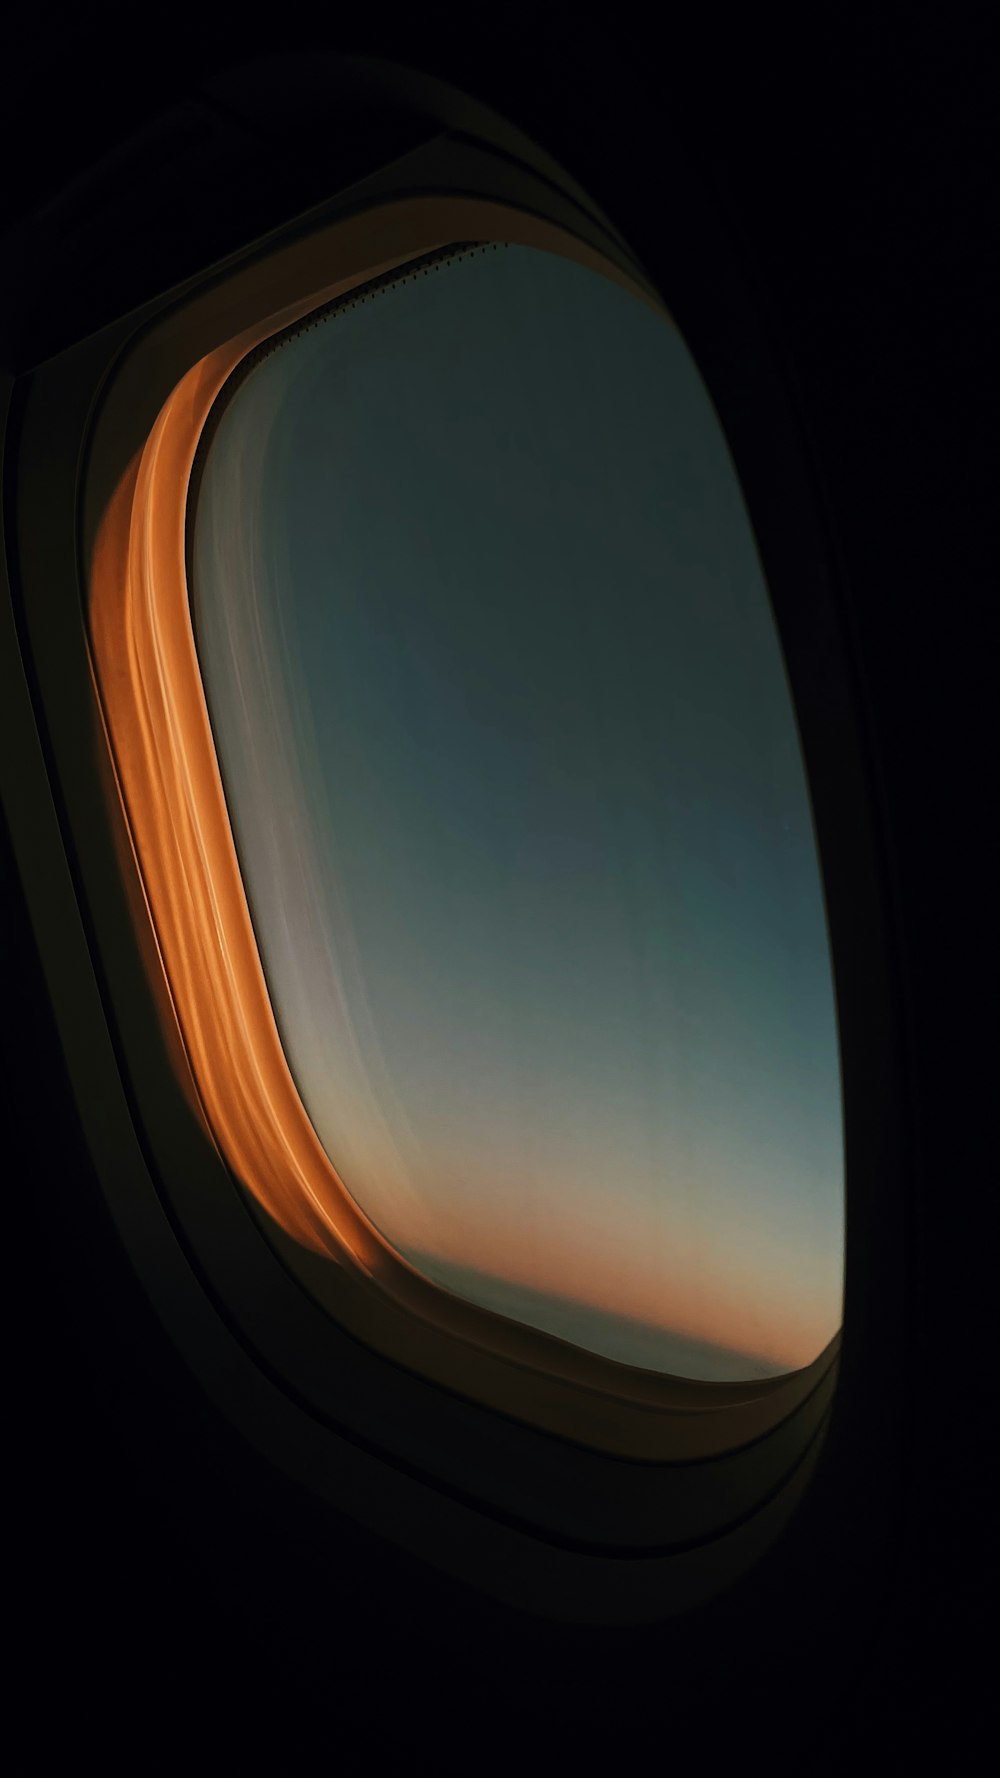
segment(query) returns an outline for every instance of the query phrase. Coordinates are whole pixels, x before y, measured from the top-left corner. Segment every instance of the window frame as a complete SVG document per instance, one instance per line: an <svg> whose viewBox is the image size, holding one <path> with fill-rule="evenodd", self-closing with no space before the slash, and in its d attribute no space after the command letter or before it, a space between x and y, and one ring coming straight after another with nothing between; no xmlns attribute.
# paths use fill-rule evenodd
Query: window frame
<svg viewBox="0 0 1000 1778"><path fill-rule="evenodd" d="M818 1459L839 1373L839 1335L799 1399L745 1436L739 1402L719 1404L718 1385L687 1384L668 1418L679 1438L653 1461L622 1460L464 1403L449 1419L447 1393L344 1336L355 1379L340 1415L319 1416L294 1371L310 1338L329 1323L276 1262L232 1189L208 1204L197 1188L198 1170L213 1152L192 1097L180 1092L183 1059L165 1000L152 996L156 955L124 821L110 819L117 788L101 750L82 614L81 574L99 513L143 424L151 425L200 324L216 337L239 316L238 284L259 291L284 253L301 255L327 229L422 202L508 204L541 228L567 226L613 260L624 251L575 201L486 148L437 136L423 149L269 239L40 366L16 389L17 630L27 677L7 700L8 724L50 813L36 841L18 846L20 865L36 894L39 926L80 1106L115 1220L162 1317L209 1389L259 1448L357 1515L468 1578L469 1540L456 1527L464 1514L491 1519L493 1543L480 1549L474 1578L490 1592L556 1615L587 1609L609 1623L680 1610L711 1596L753 1563L786 1521ZM499 1481L490 1461L499 1441L519 1472ZM54 496L76 515L72 527L43 522ZM87 1012L67 1010L70 976L82 989ZM34 712L42 709L44 744L33 749ZM775 1403L782 1390L751 1385L756 1398Z"/></svg>

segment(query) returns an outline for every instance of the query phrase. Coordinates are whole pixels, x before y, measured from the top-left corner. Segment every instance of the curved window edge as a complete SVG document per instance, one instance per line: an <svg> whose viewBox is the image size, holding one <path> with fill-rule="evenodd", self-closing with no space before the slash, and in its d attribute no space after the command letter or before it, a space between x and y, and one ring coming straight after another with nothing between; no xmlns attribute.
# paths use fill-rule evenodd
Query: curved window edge
<svg viewBox="0 0 1000 1778"><path fill-rule="evenodd" d="M118 787L176 1017L204 1116L229 1165L289 1236L334 1260L325 1300L346 1325L394 1360L402 1358L446 1386L570 1438L631 1457L663 1458L690 1444L663 1417L739 1407L742 1443L756 1437L810 1392L826 1360L767 1383L702 1386L621 1365L460 1300L427 1281L386 1243L343 1187L315 1135L288 1068L267 989L238 864L195 647L188 592L185 521L192 471L204 429L249 354L291 324L452 244L504 240L548 247L620 278L622 274L562 230L506 206L469 199L411 198L335 223L310 238L311 287L195 361L176 383L95 527L89 562L89 627L95 674ZM111 388L92 448L92 462L101 455L102 431L123 435ZM368 1298L336 1289L340 1267L351 1268L377 1287ZM244 279L246 305L254 304L253 274ZM299 254L289 275L300 281L306 269ZM548 1381L525 1389L526 1369ZM385 1295L402 1315L385 1312ZM502 1362L484 1366L483 1351Z"/></svg>

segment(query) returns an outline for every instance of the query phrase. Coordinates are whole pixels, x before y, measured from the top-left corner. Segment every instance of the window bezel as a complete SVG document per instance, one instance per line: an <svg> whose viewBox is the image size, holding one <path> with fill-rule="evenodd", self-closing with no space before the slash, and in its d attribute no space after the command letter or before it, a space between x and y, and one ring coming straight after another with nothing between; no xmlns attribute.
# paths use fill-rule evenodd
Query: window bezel
<svg viewBox="0 0 1000 1778"><path fill-rule="evenodd" d="M105 833L99 835L96 828L85 838L89 814L93 822L113 785L104 767L104 787L100 790L93 762L85 762L87 738L93 739L94 710L80 697L78 673L81 659L82 631L72 638L72 649L54 650L43 632L54 616L61 619L65 633L66 591L70 580L65 552L54 580L45 575L41 560L46 548L35 548L34 573L29 559L33 551L22 551L22 620L42 692L58 777L74 841L85 907L89 910L92 951L98 956L106 1010L110 1010L118 1053L115 1065L127 1079L123 1108L127 1122L135 1121L147 1150L141 1174L159 1176L161 1217L166 1206L174 1233L213 1299L219 1302L218 1277L227 1276L222 1298L248 1291L255 1304L258 1323L251 1334L243 1325L236 1337L255 1351L255 1365L269 1367L276 1381L282 1366L260 1355L280 1351L282 1324L289 1298L276 1281L282 1274L248 1241L239 1254L227 1247L232 1230L222 1226L233 1219L216 1205L203 1224L198 1242L191 1242L191 1226L197 1226L198 1208L189 1177L170 1163L153 1125L183 1131L189 1157L194 1155L192 1143L204 1145L205 1135L192 1102L179 1095L176 1086L177 1050L170 1058L171 1026L162 1003L153 1018L148 985L152 935L143 925L141 890L133 874L128 891L140 945L133 949L113 930L120 920L129 873L127 832L121 827L112 834L104 814ZM820 1361L806 1398L791 1418L785 1413L772 1431L757 1429L750 1439L732 1431L731 1402L723 1417L730 1419L730 1434L712 1449L691 1442L691 1434L705 1428L707 1396L698 1407L694 1393L718 1391L719 1386L691 1385L685 1409L679 1406L677 1424L683 1423L689 1439L684 1448L673 1447L673 1462L622 1463L603 1458L593 1472L604 1487L613 1470L619 1477L645 1475L658 1486L646 1490L651 1502L638 1518L671 1526L667 1535L638 1541L612 1537L603 1542L591 1530L586 1537L548 1527L549 1548L583 1548L608 1554L612 1548L636 1558L643 1553L658 1571L665 1561L675 1580L665 1589L665 1569L651 1585L658 1611L663 1611L665 1593L678 1600L687 1589L679 1582L681 1555L694 1557L695 1551L684 1546L698 1543L704 1556L709 1539L716 1554L704 1572L713 1571L714 1580L693 1583L695 1595L704 1584L715 1591L725 1543L741 1542L752 1526L754 1548L762 1547L801 1492L809 1466L815 1461L836 1379L836 1350L830 1350ZM157 383L169 382L171 333L175 347L183 337L199 300L216 329L232 320L233 278L239 270L258 278L260 265L274 258L274 241L249 253L241 265L197 282L201 295L184 292L177 301L152 305L152 311L131 318L67 353L36 374L22 418L19 533L25 538L40 538L43 481L51 491L53 466L49 461L44 478L40 473L46 443L58 436L64 463L64 491L82 459L83 515L74 579L93 533L94 517L121 467L122 444L121 413L131 401L134 411L147 414L155 407ZM440 166L443 151L453 180L469 179L466 146L434 142L431 152ZM697 1511L689 1505L686 1526L681 1502L685 1492L692 1498L702 1489L712 1461L721 1482L724 1457L726 1484L708 1492L716 1497ZM478 149L475 154L477 180L489 164L496 186L503 190L509 169ZM551 1458L556 1443L547 1435L531 1435L520 1444L533 1463L545 1450ZM135 1189L139 1174L123 1179L121 1148L105 1177L117 1178L126 1198ZM288 230L296 247L315 237L315 217ZM92 425L95 407L109 445L109 457L103 461ZM417 187L428 182L427 162L421 171L418 154L407 165ZM360 205L370 205L376 194L371 189L363 197L354 192L344 208L357 215ZM514 1527L522 1516L508 1503L495 1518ZM539 1512L537 1486L532 1501L536 1531L545 1514ZM584 1465L593 1455L574 1448L573 1463ZM596 1516L612 1519L623 1497L615 1490L613 1510ZM504 1438L518 1440L520 1431L508 1423L504 1428ZM365 1434L352 1434L355 1450L364 1445ZM286 1396L296 1392L285 1377L280 1386ZM652 1555L652 1549L673 1549L674 1556ZM391 176L398 193L401 171L397 167ZM552 208L551 193L535 199ZM663 1486L686 1478L688 1488ZM54 596L47 602L42 590L43 580ZM233 1319L231 1301L226 1307L232 1335ZM161 1266L161 1283L174 1262ZM600 252L610 252L602 230ZM130 1035L141 1031L143 1042L133 1043ZM140 947L145 945L146 959L140 968ZM579 211L573 210L574 227L580 227ZM149 1057L148 1066L136 1060L143 1052ZM54 592L61 586L61 613ZM301 1431L288 1446L302 1443ZM522 200L525 173L519 173ZM431 172L432 187L442 176ZM790 1462L789 1451L794 1447L798 1455ZM462 1490L475 1499L475 1488ZM167 1298L177 1291L164 1286ZM32 486L32 460L37 474ZM159 1112L150 1110L159 1100ZM725 1510L718 1510L725 1495Z"/></svg>
<svg viewBox="0 0 1000 1778"><path fill-rule="evenodd" d="M285 1063L264 980L233 842L197 662L185 569L190 477L203 430L251 351L295 321L458 239L540 245L606 270L602 258L559 229L508 206L471 199L415 197L366 209L327 225L267 262L275 310L260 316L256 266L229 280L227 326L260 317L195 359L172 388L144 441L129 406L129 367L150 391L147 367L161 337L155 328L109 390L91 439L84 546L89 578L89 630L96 680L125 816L196 1093L230 1169L258 1195L285 1200L291 1224L304 1240L324 1240L341 1266L309 1267L314 1289L347 1327L384 1354L461 1393L575 1441L643 1460L711 1455L735 1442L719 1423L720 1410L738 1407L742 1444L758 1437L812 1391L828 1359L788 1378L693 1391L689 1382L633 1371L449 1296L423 1279L380 1237L339 1183L314 1134ZM94 500L110 451L128 437L137 449L106 508ZM185 306L184 355L215 333L196 302ZM237 1114L245 1079L259 1081L253 1118ZM164 379L182 363L180 341L176 358L157 352ZM223 910L223 956L211 934L214 910ZM281 1243L289 1269L300 1271L292 1242ZM316 1197L326 1205L325 1221L309 1212ZM290 1171L299 1180L298 1193L285 1191Z"/></svg>

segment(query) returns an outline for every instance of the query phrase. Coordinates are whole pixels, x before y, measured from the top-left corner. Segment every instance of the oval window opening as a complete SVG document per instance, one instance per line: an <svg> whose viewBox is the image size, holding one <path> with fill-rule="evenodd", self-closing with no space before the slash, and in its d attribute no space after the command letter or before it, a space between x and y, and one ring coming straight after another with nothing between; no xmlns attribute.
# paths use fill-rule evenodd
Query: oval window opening
<svg viewBox="0 0 1000 1778"><path fill-rule="evenodd" d="M748 1381L805 1367L830 1343L842 1320L844 1191L839 1061L831 964L808 790L779 640L749 520L721 427L686 345L668 320L617 282L553 252L501 244L451 253L278 337L240 366L203 437L189 536L191 597L201 672L254 931L287 1061L315 1132L345 1188L385 1240L429 1281L471 1303L633 1367L708 1381Z"/></svg>

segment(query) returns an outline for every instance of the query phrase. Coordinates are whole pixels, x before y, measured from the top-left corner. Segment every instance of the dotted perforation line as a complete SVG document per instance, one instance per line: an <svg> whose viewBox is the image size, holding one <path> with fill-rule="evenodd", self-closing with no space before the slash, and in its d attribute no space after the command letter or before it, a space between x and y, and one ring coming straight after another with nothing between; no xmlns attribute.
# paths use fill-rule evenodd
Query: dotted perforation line
<svg viewBox="0 0 1000 1778"><path fill-rule="evenodd" d="M439 270L444 266L507 246L507 242L464 243L438 250L391 271L338 297L285 330L263 342L246 361L250 368L300 335L357 307L362 306L388 290L417 280Z"/></svg>
<svg viewBox="0 0 1000 1778"><path fill-rule="evenodd" d="M416 281L448 265L508 246L507 242L457 243L424 255L344 293L283 330L263 341L240 362L223 387L203 428L192 465L191 488L197 488L206 455L225 409L244 381L266 358L308 331L370 301L392 288Z"/></svg>

